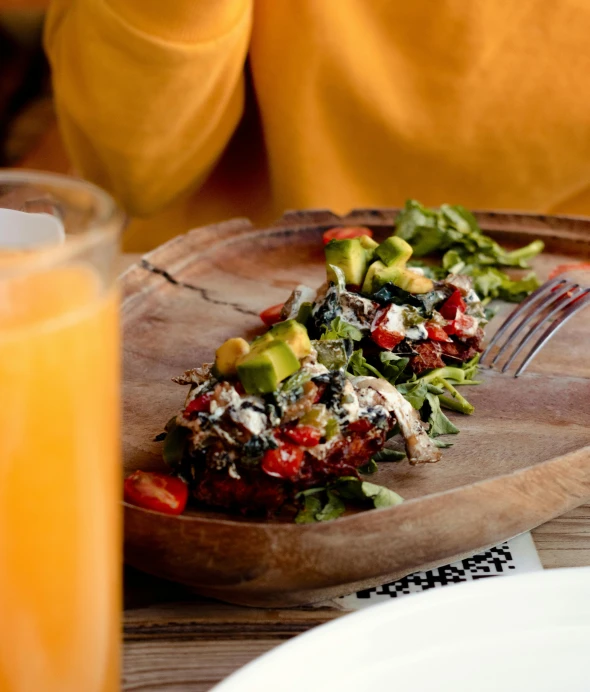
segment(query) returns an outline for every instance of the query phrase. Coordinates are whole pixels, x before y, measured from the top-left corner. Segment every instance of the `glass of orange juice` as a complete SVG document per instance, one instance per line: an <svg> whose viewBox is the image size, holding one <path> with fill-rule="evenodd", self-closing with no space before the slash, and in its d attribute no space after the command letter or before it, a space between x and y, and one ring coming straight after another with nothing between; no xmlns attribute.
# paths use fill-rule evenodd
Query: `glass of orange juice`
<svg viewBox="0 0 590 692"><path fill-rule="evenodd" d="M112 692L119 689L121 543L119 429L119 344L117 292L114 285L119 234L123 220L110 196L90 184L63 176L28 172L0 171L0 208L58 215L66 232L61 242L47 242L22 248L0 246L0 691L5 692Z"/></svg>

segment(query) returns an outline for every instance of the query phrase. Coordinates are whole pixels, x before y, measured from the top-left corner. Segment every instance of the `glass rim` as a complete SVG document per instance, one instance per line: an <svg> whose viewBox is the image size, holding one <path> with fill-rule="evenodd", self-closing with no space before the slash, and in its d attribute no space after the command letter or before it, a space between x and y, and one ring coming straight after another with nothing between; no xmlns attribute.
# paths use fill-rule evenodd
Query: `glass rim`
<svg viewBox="0 0 590 692"><path fill-rule="evenodd" d="M11 261L5 264L0 262L0 278L7 273L11 274L56 264L68 260L87 249L108 241L114 242L119 240L120 233L124 224L125 215L111 195L100 187L83 179L65 174L26 169L7 168L0 170L0 184L34 184L52 186L57 189L80 191L89 194L97 203L97 213L89 225L78 234L68 236L68 242L58 245L42 246L37 249L16 254L9 252L12 256ZM0 247L0 259L3 251Z"/></svg>

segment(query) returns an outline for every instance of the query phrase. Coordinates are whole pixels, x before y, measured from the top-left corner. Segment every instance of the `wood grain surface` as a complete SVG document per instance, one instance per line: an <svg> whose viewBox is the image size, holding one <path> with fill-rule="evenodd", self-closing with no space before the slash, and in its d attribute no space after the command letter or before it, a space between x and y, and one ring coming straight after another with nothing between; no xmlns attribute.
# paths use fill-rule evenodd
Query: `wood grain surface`
<svg viewBox="0 0 590 692"><path fill-rule="evenodd" d="M273 610L241 607L198 596L184 587L127 568L125 582L124 637L124 671L122 685L124 690L205 692L232 672L289 638L341 615L342 611L328 605L321 607ZM546 523L532 531L542 564L546 568L590 566L590 505L586 504ZM120 262L121 273L140 260L139 255L123 255Z"/></svg>
<svg viewBox="0 0 590 692"><path fill-rule="evenodd" d="M447 563L490 546L566 512L590 497L590 458L588 418L590 363L588 319L570 321L520 379L483 371L484 385L468 391L477 413L469 418L451 414L462 431L439 464L412 467L406 462L381 465L374 481L400 492L408 500L401 506L373 512L356 512L333 522L303 526L278 522L244 521L220 512L193 509L181 517L170 517L125 505L126 562L143 570L194 587L202 594L245 605L291 606L328 600L348 592L394 580L408 573ZM123 276L124 372L124 470L164 468L160 445L152 441L170 415L177 410L185 394L169 378L210 359L217 345L230 336L252 336L260 331L259 310L285 299L298 282L318 287L325 275L321 232L334 224L368 225L380 239L392 232L396 210L358 210L342 219L327 211L292 212L270 229L254 229L246 219L236 219L181 235L148 254ZM478 215L483 228L509 247L541 236L546 242L546 252L535 261L542 278L556 265L580 256L590 256L590 224L587 220L485 212ZM501 313L487 331L502 321Z"/></svg>

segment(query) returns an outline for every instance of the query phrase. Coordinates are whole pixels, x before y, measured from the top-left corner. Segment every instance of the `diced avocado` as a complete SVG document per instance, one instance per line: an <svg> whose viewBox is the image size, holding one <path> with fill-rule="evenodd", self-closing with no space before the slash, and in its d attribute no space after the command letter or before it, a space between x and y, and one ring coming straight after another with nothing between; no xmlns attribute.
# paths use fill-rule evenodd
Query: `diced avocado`
<svg viewBox="0 0 590 692"><path fill-rule="evenodd" d="M397 279L393 283L407 292L417 294L423 294L428 293L434 289L433 281L427 277L412 271L408 268L404 268L399 271Z"/></svg>
<svg viewBox="0 0 590 692"><path fill-rule="evenodd" d="M237 361L250 352L250 347L247 341L241 337L227 339L216 351L215 364L216 373L222 376L231 376L237 373Z"/></svg>
<svg viewBox="0 0 590 692"><path fill-rule="evenodd" d="M374 250L380 245L368 235L363 235L359 237L360 244L366 249L370 249Z"/></svg>
<svg viewBox="0 0 590 692"><path fill-rule="evenodd" d="M273 339L278 339L287 342L299 360L310 354L311 349L311 344L306 327L295 319L291 319L277 324L270 329L269 334Z"/></svg>
<svg viewBox="0 0 590 692"><path fill-rule="evenodd" d="M369 268L362 288L362 292L368 295L372 295L387 283L391 283L411 293L427 293L433 290L434 285L432 281L426 277L418 274L405 267L400 268L395 266L388 267L380 261L376 261Z"/></svg>
<svg viewBox="0 0 590 692"><path fill-rule="evenodd" d="M333 240L328 243L325 248L325 253L328 279L337 284L337 277L335 277L330 265L338 266L344 274L346 284L359 285L363 283L368 261L366 252L359 238L339 240Z"/></svg>
<svg viewBox="0 0 590 692"><path fill-rule="evenodd" d="M365 250L368 264L374 259L375 253L376 248L380 245L375 241L368 235L364 235L359 237L359 241Z"/></svg>
<svg viewBox="0 0 590 692"><path fill-rule="evenodd" d="M371 295L377 291L386 283L394 281L389 275L386 280L385 278L388 268L380 261L376 261L370 265L364 280L362 288L362 292L367 295Z"/></svg>
<svg viewBox="0 0 590 692"><path fill-rule="evenodd" d="M273 341L274 337L268 331L263 334L255 338L250 345L250 351L258 351L271 341Z"/></svg>
<svg viewBox="0 0 590 692"><path fill-rule="evenodd" d="M275 391L281 381L299 370L300 366L299 360L291 348L284 340L273 339L257 350L252 351L241 359L237 366L238 375L243 386L248 394L263 394Z"/></svg>
<svg viewBox="0 0 590 692"><path fill-rule="evenodd" d="M410 258L412 254L412 247L404 239L395 236L391 236L381 243L375 251L376 257L382 261L387 266L404 266Z"/></svg>

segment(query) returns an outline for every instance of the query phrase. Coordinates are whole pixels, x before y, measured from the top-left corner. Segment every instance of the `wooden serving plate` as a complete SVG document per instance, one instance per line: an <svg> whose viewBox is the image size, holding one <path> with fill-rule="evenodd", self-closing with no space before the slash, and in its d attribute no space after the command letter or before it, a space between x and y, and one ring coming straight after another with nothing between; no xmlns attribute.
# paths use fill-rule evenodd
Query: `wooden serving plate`
<svg viewBox="0 0 590 692"><path fill-rule="evenodd" d="M520 379L485 371L483 386L469 388L466 394L477 410L472 417L451 414L461 429L440 463L412 467L406 462L383 464L372 480L396 490L408 501L392 508L354 513L331 522L309 525L245 520L218 512L193 511L176 518L125 505L125 555L127 563L152 574L189 585L202 594L234 603L257 606L293 606L325 600L459 559L539 525L590 499L590 312L573 319L542 352ZM212 360L215 348L228 337L240 335L251 338L262 329L257 313L268 306L285 300L296 283L319 286L325 278L321 232L334 225L367 225L379 240L393 231L396 209L357 210L342 218L327 211L291 212L269 229L256 229L244 218L194 230L174 239L150 253L122 276L124 344L124 471L162 469L161 445L151 441L181 404L187 391L170 380L187 369ZM590 219L482 212L476 214L483 229L507 247L543 238L547 250L534 263L542 279L558 264L590 258ZM488 329L489 334L511 308L506 306Z"/></svg>

